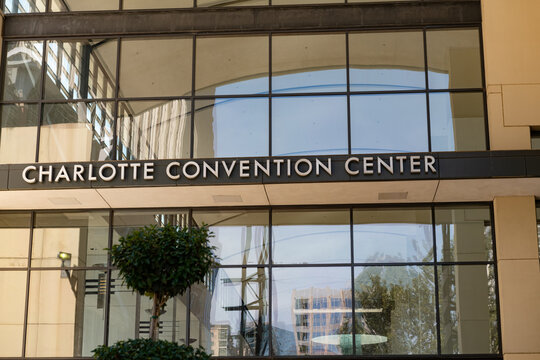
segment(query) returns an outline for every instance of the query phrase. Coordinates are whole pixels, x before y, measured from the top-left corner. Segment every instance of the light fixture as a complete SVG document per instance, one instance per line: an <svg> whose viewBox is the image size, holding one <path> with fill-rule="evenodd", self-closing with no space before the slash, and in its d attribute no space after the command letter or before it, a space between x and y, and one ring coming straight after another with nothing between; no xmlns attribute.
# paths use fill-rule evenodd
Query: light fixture
<svg viewBox="0 0 540 360"><path fill-rule="evenodd" d="M71 253L60 251L57 256L57 258L61 260L61 268L70 267L71 263L71 257L72 257ZM70 278L70 275L68 270L62 270L61 273L61 278Z"/></svg>

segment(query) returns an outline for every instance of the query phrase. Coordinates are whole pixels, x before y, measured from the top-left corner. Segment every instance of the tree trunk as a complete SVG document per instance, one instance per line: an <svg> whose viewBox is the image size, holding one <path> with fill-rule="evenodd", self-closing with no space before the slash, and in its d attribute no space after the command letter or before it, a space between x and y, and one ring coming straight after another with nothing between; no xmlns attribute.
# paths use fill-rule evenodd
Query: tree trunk
<svg viewBox="0 0 540 360"><path fill-rule="evenodd" d="M151 340L157 341L159 336L159 317L161 310L161 298L158 294L154 294L153 301L152 311L152 315L150 321L150 326L149 335Z"/></svg>

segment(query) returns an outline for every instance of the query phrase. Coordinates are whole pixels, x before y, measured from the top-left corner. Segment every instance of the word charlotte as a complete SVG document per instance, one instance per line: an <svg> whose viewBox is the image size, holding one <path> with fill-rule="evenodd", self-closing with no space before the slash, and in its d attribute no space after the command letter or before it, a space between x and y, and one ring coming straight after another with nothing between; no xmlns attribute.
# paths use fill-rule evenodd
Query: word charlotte
<svg viewBox="0 0 540 360"><path fill-rule="evenodd" d="M296 158L292 159L274 158L267 159L207 160L170 161L163 166L156 167L155 162L148 161L140 162L117 162L58 165L30 165L25 167L22 172L22 179L29 184L42 183L114 181L152 181L156 179L162 179L176 181L181 179L192 180L213 178L218 179L238 178L242 179L257 178L261 176L280 178L284 177L333 176L338 172L344 171L350 176L374 176L384 174L396 175L411 174L436 174L435 157L428 155L398 155L382 157L376 156L351 157L338 159L330 157L322 159L318 158Z"/></svg>

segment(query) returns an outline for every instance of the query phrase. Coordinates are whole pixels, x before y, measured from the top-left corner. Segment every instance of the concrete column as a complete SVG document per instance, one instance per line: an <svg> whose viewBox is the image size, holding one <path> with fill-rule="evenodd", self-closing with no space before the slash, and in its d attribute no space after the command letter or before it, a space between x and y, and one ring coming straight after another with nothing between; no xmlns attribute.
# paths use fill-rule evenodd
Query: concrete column
<svg viewBox="0 0 540 360"><path fill-rule="evenodd" d="M503 352L505 360L540 360L540 267L538 253L535 207L535 199L533 195L524 197L495 197L494 202L496 242L498 269Z"/></svg>

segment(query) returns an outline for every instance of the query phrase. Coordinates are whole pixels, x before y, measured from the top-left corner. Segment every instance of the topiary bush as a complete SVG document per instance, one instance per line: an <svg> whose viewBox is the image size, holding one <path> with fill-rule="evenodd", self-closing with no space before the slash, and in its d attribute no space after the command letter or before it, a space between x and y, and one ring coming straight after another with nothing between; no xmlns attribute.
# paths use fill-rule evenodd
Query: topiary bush
<svg viewBox="0 0 540 360"><path fill-rule="evenodd" d="M191 360L207 360L211 357L200 349L195 349L191 346L187 345L179 345L176 343L160 340L156 341L151 339L138 339L134 340L121 341L111 346L101 346L93 350L94 358L100 360Z"/></svg>

